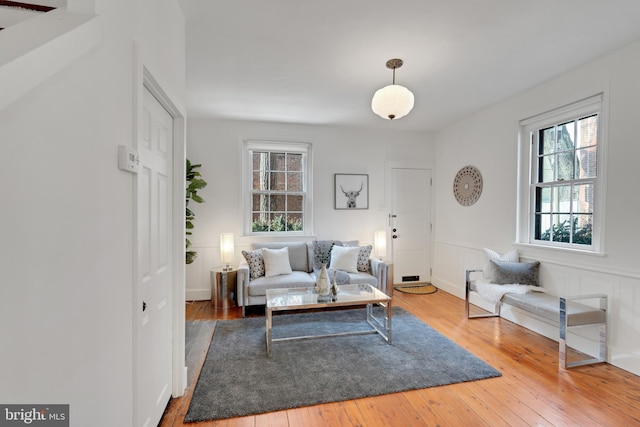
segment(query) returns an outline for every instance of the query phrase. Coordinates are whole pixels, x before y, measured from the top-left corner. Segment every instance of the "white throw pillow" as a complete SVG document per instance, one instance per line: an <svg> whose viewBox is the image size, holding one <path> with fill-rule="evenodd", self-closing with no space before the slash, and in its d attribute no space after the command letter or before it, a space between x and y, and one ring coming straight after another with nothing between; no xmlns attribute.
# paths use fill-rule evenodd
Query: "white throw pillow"
<svg viewBox="0 0 640 427"><path fill-rule="evenodd" d="M360 251L360 247L345 247L336 245L332 248L331 255L330 268L333 268L337 270L342 270L351 273L356 273L358 272L357 268L358 258Z"/></svg>
<svg viewBox="0 0 640 427"><path fill-rule="evenodd" d="M273 249L263 248L261 249L265 267L265 277L271 277L280 275L291 274L292 270L290 265L288 249L286 246L281 249Z"/></svg>
<svg viewBox="0 0 640 427"><path fill-rule="evenodd" d="M507 252L503 254L501 254L491 249L485 248L484 247L484 251L488 259L483 271L485 279L492 280L493 278L491 274L492 269L489 267L491 261L498 262L508 262L517 263L520 261L519 257L519 253L518 249L514 249Z"/></svg>

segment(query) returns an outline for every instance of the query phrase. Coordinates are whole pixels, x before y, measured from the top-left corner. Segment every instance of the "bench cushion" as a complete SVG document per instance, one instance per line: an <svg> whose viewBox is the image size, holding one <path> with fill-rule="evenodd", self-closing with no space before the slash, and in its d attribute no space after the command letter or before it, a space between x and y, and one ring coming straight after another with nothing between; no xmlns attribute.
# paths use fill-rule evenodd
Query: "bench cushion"
<svg viewBox="0 0 640 427"><path fill-rule="evenodd" d="M523 294L505 294L502 300L503 302L543 317L557 323L559 322L559 297L537 292ZM606 319L606 312L600 309L571 301L567 301L567 326L576 326L601 323L605 323Z"/></svg>

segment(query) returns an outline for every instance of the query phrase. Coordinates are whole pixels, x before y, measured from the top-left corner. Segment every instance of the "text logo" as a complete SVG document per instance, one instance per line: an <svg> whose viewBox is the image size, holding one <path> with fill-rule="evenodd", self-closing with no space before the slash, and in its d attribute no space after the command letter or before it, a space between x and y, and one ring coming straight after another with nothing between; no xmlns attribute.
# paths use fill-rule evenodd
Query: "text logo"
<svg viewBox="0 0 640 427"><path fill-rule="evenodd" d="M69 404L54 404L50 405L32 404L25 404L21 405L17 404L5 405L0 404L0 427L32 426L41 427L69 427Z"/></svg>

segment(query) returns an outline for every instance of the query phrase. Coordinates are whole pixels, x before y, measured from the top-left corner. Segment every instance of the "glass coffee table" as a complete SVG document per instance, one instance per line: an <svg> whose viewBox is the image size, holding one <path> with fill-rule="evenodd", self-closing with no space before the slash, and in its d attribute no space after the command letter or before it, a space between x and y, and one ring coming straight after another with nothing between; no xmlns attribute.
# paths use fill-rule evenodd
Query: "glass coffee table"
<svg viewBox="0 0 640 427"><path fill-rule="evenodd" d="M266 290L266 349L268 358L272 356L272 342L299 340L336 336L371 334L379 334L388 344L392 344L392 298L370 284L351 284L339 286L339 293L334 296L323 297L313 292L313 288L294 288L270 289ZM272 338L273 318L273 311L314 310L319 310L340 307L351 307L366 305L366 322L373 328L369 330L317 335L288 337L284 338ZM373 306L376 304L383 307L383 317L379 318L373 315Z"/></svg>

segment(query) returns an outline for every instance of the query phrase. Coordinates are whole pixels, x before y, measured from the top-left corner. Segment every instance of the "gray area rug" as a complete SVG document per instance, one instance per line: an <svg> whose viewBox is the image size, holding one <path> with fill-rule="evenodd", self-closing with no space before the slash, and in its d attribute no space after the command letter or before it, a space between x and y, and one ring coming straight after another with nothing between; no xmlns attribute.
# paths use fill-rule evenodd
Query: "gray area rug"
<svg viewBox="0 0 640 427"><path fill-rule="evenodd" d="M184 422L190 422L221 419L262 413L323 403L346 400L501 376L501 373L402 309L393 309L393 345L389 345L378 335L345 336L273 343L271 360L266 355L265 318L218 321L210 347L199 377ZM364 309L344 310L274 316L273 338L369 328Z"/></svg>

